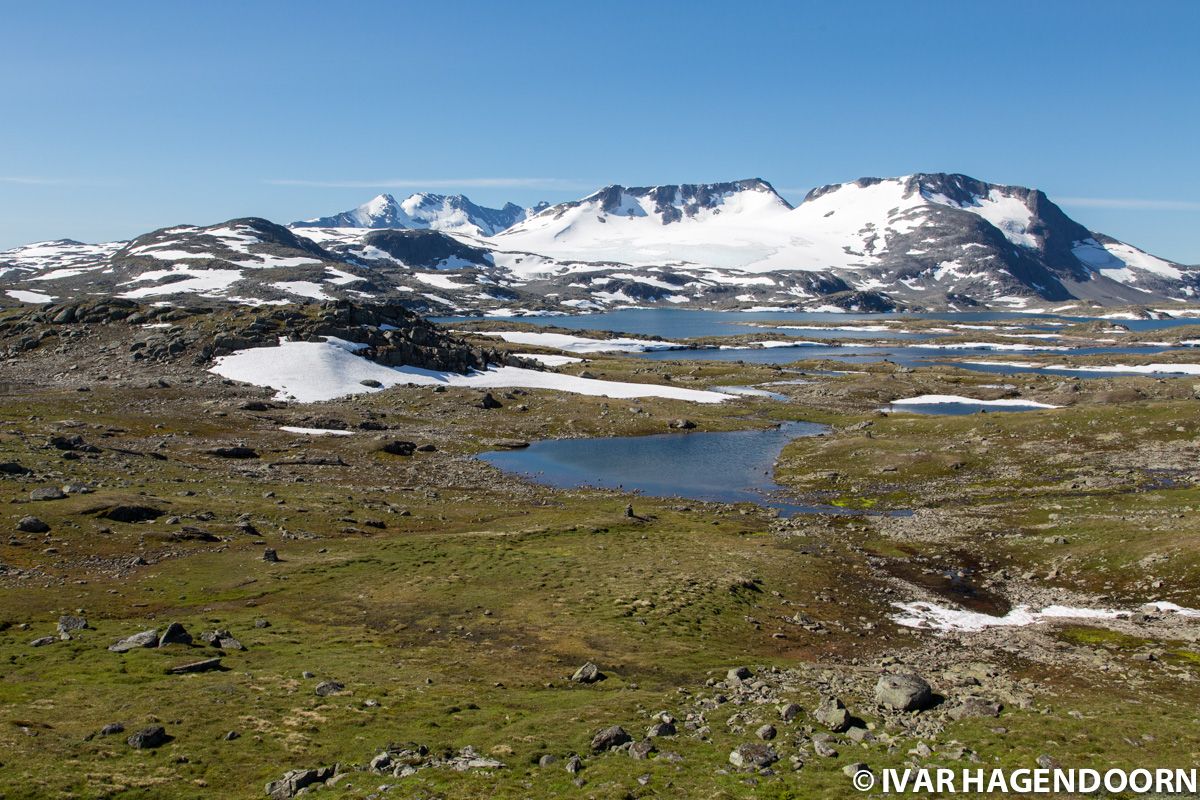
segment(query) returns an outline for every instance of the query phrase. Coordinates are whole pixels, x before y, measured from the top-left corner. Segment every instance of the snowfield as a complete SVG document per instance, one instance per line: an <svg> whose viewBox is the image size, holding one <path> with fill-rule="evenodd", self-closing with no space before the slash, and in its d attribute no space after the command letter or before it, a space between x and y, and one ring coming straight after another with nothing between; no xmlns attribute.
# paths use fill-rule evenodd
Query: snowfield
<svg viewBox="0 0 1200 800"><path fill-rule="evenodd" d="M1058 406L1027 400L1012 398L989 400L980 400L962 396L929 394L895 400L891 402L891 406L959 404L993 407L1052 409L1059 408Z"/></svg>
<svg viewBox="0 0 1200 800"><path fill-rule="evenodd" d="M353 354L345 345L350 343L281 341L279 346L247 349L218 358L209 371L232 380L276 389L276 399L310 403L381 390L363 385L362 381L377 381L384 387L401 384L436 385L484 389L501 388L549 389L586 395L625 399L655 397L702 403L716 403L731 399L730 395L715 392L649 384L607 381L505 366L466 375L407 367L389 368Z"/></svg>
<svg viewBox="0 0 1200 800"><path fill-rule="evenodd" d="M1019 627L1037 624L1051 620L1111 620L1129 616L1134 612L1109 609L1094 609L1057 605L1051 605L1034 612L1027 606L1018 606L1002 617L948 607L926 602L893 603L901 612L891 617L898 624L905 627L929 629L946 632L976 632L995 627ZM1183 617L1200 618L1200 610L1182 607L1170 602L1158 601L1146 604L1142 610L1173 614Z"/></svg>

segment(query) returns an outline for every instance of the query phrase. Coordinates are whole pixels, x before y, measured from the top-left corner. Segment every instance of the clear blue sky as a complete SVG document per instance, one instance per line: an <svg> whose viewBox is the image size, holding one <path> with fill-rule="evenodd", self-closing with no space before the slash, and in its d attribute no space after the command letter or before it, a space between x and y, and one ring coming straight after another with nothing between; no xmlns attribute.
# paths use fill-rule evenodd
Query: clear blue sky
<svg viewBox="0 0 1200 800"><path fill-rule="evenodd" d="M0 2L4 31L0 62L0 248L45 238L114 239L181 222L206 223L253 214L283 222L351 208L379 192L460 191L485 204L573 199L607 183L649 184L765 177L795 202L813 185L922 171L958 171L991 181L1041 187L1081 222L1170 258L1200 264L1200 2L726 2L251 2Z"/></svg>

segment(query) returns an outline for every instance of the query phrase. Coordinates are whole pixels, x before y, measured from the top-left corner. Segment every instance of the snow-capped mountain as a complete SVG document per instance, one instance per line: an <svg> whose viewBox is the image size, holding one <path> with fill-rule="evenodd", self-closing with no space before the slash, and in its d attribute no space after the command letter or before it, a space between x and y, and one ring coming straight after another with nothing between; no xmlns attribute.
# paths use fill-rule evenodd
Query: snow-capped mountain
<svg viewBox="0 0 1200 800"><path fill-rule="evenodd" d="M43 302L82 294L161 298L172 303L198 298L247 303L278 303L303 299L398 297L415 309L440 312L567 312L650 305L708 308L839 308L862 311L985 308L1028 310L1091 305L1161 307L1198 299L1200 269L1164 260L1076 223L1039 190L986 183L963 175L934 173L891 178L870 178L815 188L794 208L764 180L643 187L609 186L578 200L538 209L484 209L461 197L417 194L400 203L385 194L353 212L283 227L262 219L241 219L210 226L178 226L153 232L126 243L87 245L69 240L44 242L0 253L0 296L22 302Z"/></svg>
<svg viewBox="0 0 1200 800"><path fill-rule="evenodd" d="M353 210L330 216L292 223L292 227L430 229L481 236L492 236L526 218L528 210L509 202L500 210L477 205L464 196L416 193L399 202L391 194L381 194Z"/></svg>

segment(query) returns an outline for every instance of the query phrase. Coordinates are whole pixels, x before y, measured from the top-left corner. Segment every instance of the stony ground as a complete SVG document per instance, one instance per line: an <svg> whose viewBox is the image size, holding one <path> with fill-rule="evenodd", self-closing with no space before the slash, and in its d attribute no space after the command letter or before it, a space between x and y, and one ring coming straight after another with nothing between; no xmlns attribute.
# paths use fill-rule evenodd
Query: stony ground
<svg viewBox="0 0 1200 800"><path fill-rule="evenodd" d="M627 402L535 391L496 392L501 408L480 409L480 392L401 387L350 400L302 406L272 402L269 391L223 382L169 342L192 334L185 318L178 334L117 323L64 323L36 346L11 349L0 367L0 500L6 504L0 548L0 797L256 797L297 795L412 798L841 797L852 793L847 772L903 765L1195 766L1200 755L1200 622L1138 608L1151 599L1200 608L1197 507L1200 424L1191 380L1002 378L944 367L904 370L891 365L779 387L793 403L749 399L703 407L662 400ZM504 477L471 456L485 449L535 438L663 432L679 417L706 431L765 426L786 418L830 423L832 435L795 441L781 456L776 478L799 496L872 514L778 518L760 508L645 498L600 491L556 491ZM924 600L1002 615L1016 604L1133 608L1124 619L944 634L896 625L894 603ZM600 356L566 370L615 379L706 386L778 382L779 367ZM921 392L1030 397L1065 406L1053 412L945 417L879 416L880 402ZM279 426L347 429L351 436L301 437ZM135 340L162 337L154 358L135 358Z"/></svg>

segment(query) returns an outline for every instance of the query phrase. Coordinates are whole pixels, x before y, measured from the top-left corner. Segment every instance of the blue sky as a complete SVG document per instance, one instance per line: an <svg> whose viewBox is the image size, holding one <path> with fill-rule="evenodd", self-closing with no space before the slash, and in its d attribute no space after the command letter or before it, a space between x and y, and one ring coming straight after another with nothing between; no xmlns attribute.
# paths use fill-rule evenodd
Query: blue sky
<svg viewBox="0 0 1200 800"><path fill-rule="evenodd" d="M812 186L864 177L946 170L1043 189L1082 223L1176 260L1200 264L1200 89L1200 2L821 3L633 2L363 2L37 3L2 1L5 38L0 57L0 249L43 238L115 239L182 222L208 223L251 214L285 222L351 208L381 191L462 192L485 204L573 199L607 183L652 184L765 177L795 202Z"/></svg>

